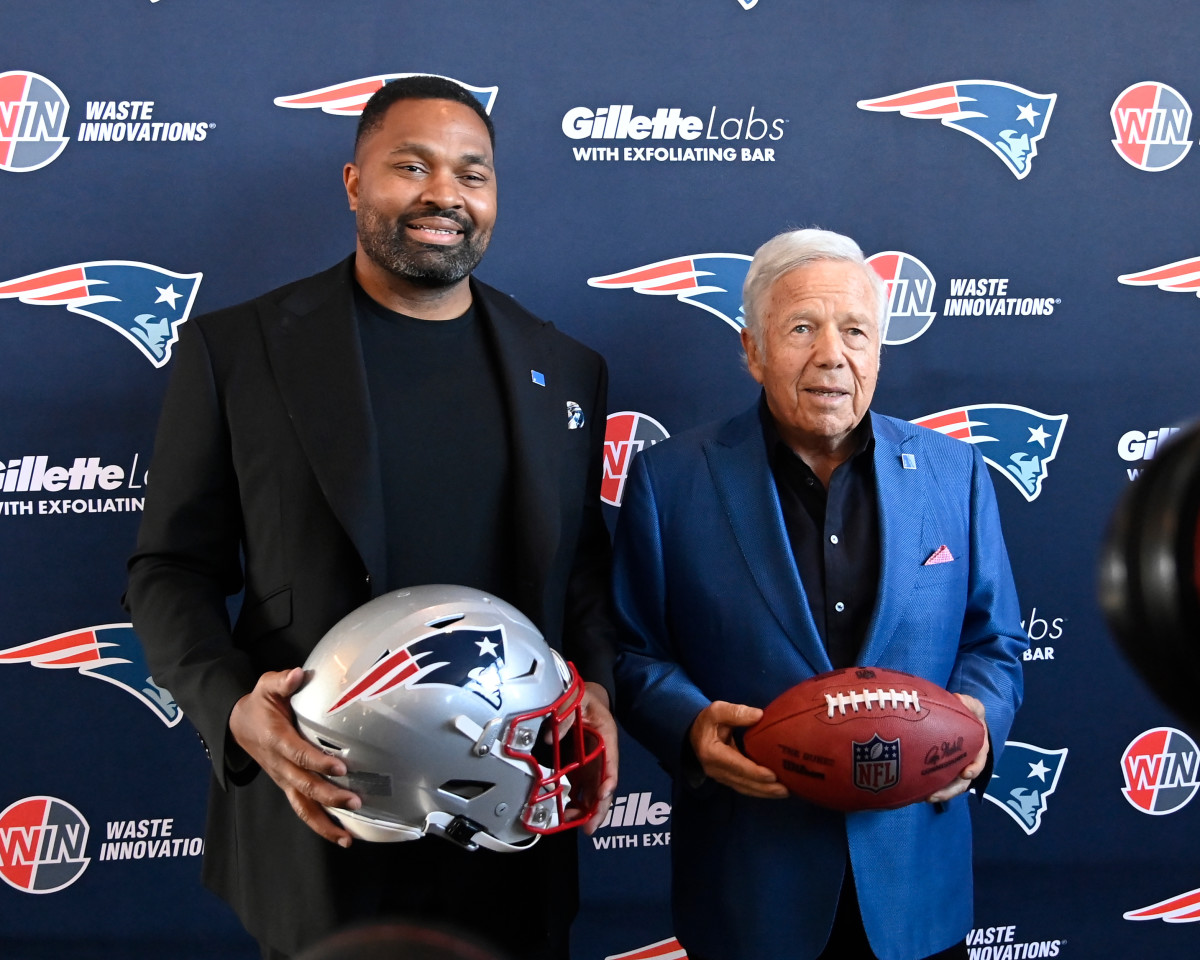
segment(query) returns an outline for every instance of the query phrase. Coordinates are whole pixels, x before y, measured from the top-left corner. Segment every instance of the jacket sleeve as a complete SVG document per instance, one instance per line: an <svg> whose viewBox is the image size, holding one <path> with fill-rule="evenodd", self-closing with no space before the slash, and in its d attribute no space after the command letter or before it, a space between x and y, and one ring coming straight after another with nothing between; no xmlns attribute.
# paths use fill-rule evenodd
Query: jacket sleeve
<svg viewBox="0 0 1200 960"><path fill-rule="evenodd" d="M565 655L574 662L583 680L601 684L608 693L612 705L617 701L612 670L615 656L615 633L609 587L611 564L611 544L601 505L601 490L607 405L607 368L602 359L597 358L598 367L588 423L588 469L579 539L575 552L567 585L563 642Z"/></svg>
<svg viewBox="0 0 1200 960"><path fill-rule="evenodd" d="M1023 671L1021 657L1028 644L1028 637L1021 624L1020 609L1008 555L1003 538L995 492L986 466L978 449L973 449L970 495L970 570L966 608L961 631L957 659L948 686L950 690L974 696L984 704L993 758L1000 755L1023 695Z"/></svg>
<svg viewBox="0 0 1200 960"><path fill-rule="evenodd" d="M663 530L655 491L645 456L635 457L626 483L614 545L613 589L618 621L619 653L616 671L619 718L632 735L654 754L662 766L674 776L695 773L685 763L691 752L685 749L690 728L698 713L711 703L687 674L678 658L668 619L669 592L663 553Z"/></svg>
<svg viewBox="0 0 1200 960"><path fill-rule="evenodd" d="M129 577L125 601L155 682L168 689L203 738L219 780L224 781L227 720L235 702L254 687L258 674L247 656L234 646L226 600L243 586L240 553L242 518L228 432L209 350L198 323L184 325L160 419L136 550L128 564Z"/></svg>

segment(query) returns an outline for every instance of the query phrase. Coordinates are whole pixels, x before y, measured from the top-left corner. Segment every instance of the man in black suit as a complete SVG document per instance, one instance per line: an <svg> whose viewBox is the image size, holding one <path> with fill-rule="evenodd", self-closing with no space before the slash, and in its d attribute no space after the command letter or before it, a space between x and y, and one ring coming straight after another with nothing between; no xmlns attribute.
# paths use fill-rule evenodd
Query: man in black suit
<svg viewBox="0 0 1200 960"><path fill-rule="evenodd" d="M304 679L300 666L323 633L352 609L389 590L424 583L458 583L493 592L525 612L586 680L585 716L606 736L610 760L590 830L601 822L616 782L616 730L609 713L613 644L607 597L609 546L599 504L607 377L603 359L469 276L488 245L497 210L492 122L472 95L450 80L417 76L386 85L366 104L344 180L359 235L355 254L332 269L185 325L162 412L138 548L131 560L127 602L156 681L168 688L201 734L213 763L204 867L205 882L233 906L268 958L286 957L350 920L410 914L463 925L521 957L565 958L569 924L577 904L574 835L550 836L519 855L467 852L437 838L396 844L356 843L321 807L358 809L361 799L325 779L345 773L344 763L303 741L293 727L289 699ZM225 598L244 590L236 625L228 621ZM529 891L505 909L496 898L502 889Z"/></svg>

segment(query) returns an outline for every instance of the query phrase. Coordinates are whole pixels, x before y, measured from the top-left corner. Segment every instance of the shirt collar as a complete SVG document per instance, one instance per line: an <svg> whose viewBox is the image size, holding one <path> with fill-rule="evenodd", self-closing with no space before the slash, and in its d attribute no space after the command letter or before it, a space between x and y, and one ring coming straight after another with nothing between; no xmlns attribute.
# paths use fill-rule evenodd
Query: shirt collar
<svg viewBox="0 0 1200 960"><path fill-rule="evenodd" d="M768 462L774 464L778 456L785 452L798 460L802 460L783 440L779 432L777 424L766 403L765 392L761 392L759 401L758 410L768 457ZM865 452L874 450L874 436L871 416L869 410L854 430L855 447L846 462L854 460Z"/></svg>

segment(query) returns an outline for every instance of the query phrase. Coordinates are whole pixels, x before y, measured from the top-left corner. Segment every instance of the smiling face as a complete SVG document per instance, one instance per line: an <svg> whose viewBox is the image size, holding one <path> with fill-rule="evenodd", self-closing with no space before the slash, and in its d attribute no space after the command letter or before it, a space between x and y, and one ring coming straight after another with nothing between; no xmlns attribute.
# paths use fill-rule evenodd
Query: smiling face
<svg viewBox="0 0 1200 960"><path fill-rule="evenodd" d="M771 288L762 309L761 347L747 330L741 334L749 371L764 388L766 401L783 440L802 457L845 459L852 450L851 434L868 411L877 380L880 346L878 321L879 303L861 264L823 259L792 270L778 279Z"/></svg>
<svg viewBox="0 0 1200 960"><path fill-rule="evenodd" d="M350 206L356 213L359 253L357 266L370 293L371 281L388 287L447 288L463 282L479 262L488 246L496 216L496 187L492 148L486 127L472 109L450 100L406 99L391 105L378 128L369 133L358 146L354 163L347 165L343 174Z"/></svg>

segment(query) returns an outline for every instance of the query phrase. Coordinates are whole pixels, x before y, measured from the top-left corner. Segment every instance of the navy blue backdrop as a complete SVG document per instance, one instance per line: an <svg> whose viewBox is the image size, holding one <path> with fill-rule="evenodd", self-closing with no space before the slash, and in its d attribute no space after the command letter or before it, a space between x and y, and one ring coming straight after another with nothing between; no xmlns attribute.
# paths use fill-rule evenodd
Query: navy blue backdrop
<svg viewBox="0 0 1200 960"><path fill-rule="evenodd" d="M198 882L207 761L186 720L147 678L119 601L140 512L157 412L179 323L330 265L352 249L353 229L340 179L363 94L397 73L438 72L478 89L498 126L499 228L479 275L607 356L613 378L605 496L615 517L627 458L647 443L748 405L756 389L739 362L737 331L746 257L787 226L820 225L855 237L891 286L893 321L875 407L978 443L990 461L1032 645L1025 703L997 778L976 811L977 917L970 944L977 958L1195 956L1200 908L1200 750L1115 653L1094 600L1095 555L1112 505L1167 433L1197 411L1200 162L1189 103L1200 101L1195 5L1178 0L971 3L958 0L612 0L604 4L270 0L60 0L56 4L6 3L0 13L0 697L0 949L3 957L254 956L235 920ZM627 739L617 812L585 847L578 957L676 956L665 894L670 825L668 784L649 758Z"/></svg>

